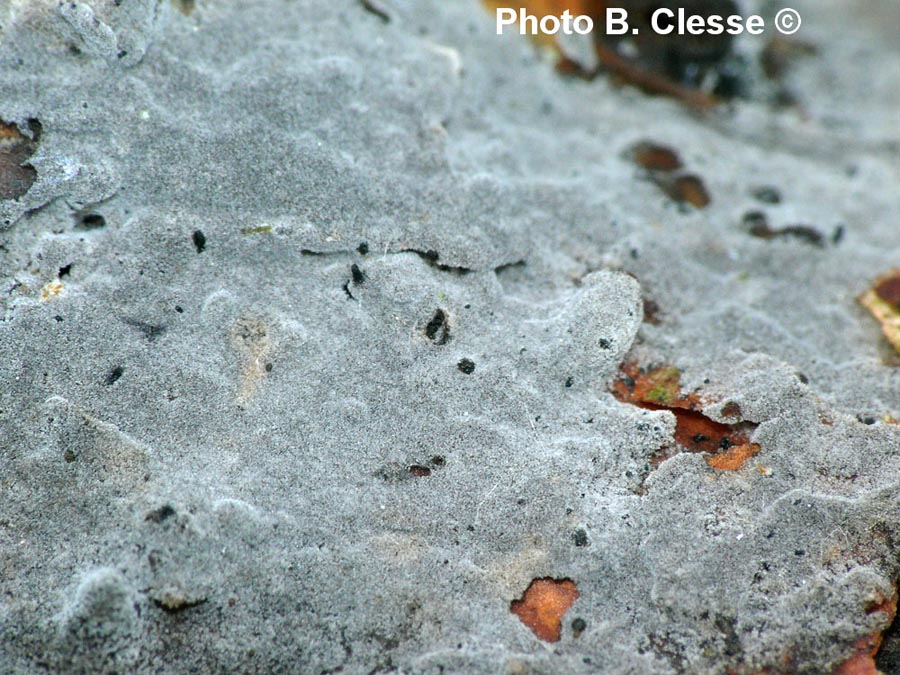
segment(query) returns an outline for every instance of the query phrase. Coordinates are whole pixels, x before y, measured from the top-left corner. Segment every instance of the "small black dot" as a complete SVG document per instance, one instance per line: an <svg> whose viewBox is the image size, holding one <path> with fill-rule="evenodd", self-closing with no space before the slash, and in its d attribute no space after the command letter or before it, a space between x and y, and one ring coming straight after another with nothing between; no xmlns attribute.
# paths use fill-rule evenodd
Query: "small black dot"
<svg viewBox="0 0 900 675"><path fill-rule="evenodd" d="M133 319L124 319L125 323L133 327L142 333L150 342L154 342L158 338L166 332L166 326L162 325L157 325Z"/></svg>
<svg viewBox="0 0 900 675"><path fill-rule="evenodd" d="M357 264L351 264L351 271L353 282L357 285L361 285L365 281L366 277L364 273Z"/></svg>
<svg viewBox="0 0 900 675"><path fill-rule="evenodd" d="M442 309L438 308L428 323L425 328L425 333L428 338L440 345L446 344L450 338L446 312Z"/></svg>
<svg viewBox="0 0 900 675"><path fill-rule="evenodd" d="M175 510L170 504L166 504L159 508L148 512L145 516L145 521L160 523L177 514Z"/></svg>
<svg viewBox="0 0 900 675"><path fill-rule="evenodd" d="M780 191L776 188L772 186L763 186L753 191L753 196L760 202L768 204L781 204L782 198Z"/></svg>
<svg viewBox="0 0 900 675"><path fill-rule="evenodd" d="M206 246L206 237L201 230L195 230L192 235L192 239L198 254L199 253L203 252Z"/></svg>
<svg viewBox="0 0 900 675"><path fill-rule="evenodd" d="M845 235L845 225L838 225L833 232L831 239L833 244L836 246L842 242Z"/></svg>
<svg viewBox="0 0 900 675"><path fill-rule="evenodd" d="M266 372L271 372L273 369L273 364L271 363L266 363L265 368Z"/></svg>
<svg viewBox="0 0 900 675"><path fill-rule="evenodd" d="M573 534L573 538L574 542L577 547L583 547L588 545L588 537L586 531L582 528L578 528Z"/></svg>
<svg viewBox="0 0 900 675"><path fill-rule="evenodd" d="M369 252L369 246L367 242L361 242L357 248L357 251L362 255L367 255Z"/></svg>
<svg viewBox="0 0 900 675"><path fill-rule="evenodd" d="M574 381L573 377L569 376L566 380L565 382L565 386L566 388L570 388L574 385Z"/></svg>
<svg viewBox="0 0 900 675"><path fill-rule="evenodd" d="M184 311L182 307L178 305L175 306L175 311L178 313L183 313Z"/></svg>
<svg viewBox="0 0 900 675"><path fill-rule="evenodd" d="M598 342L599 346L603 349L605 350L610 348L612 343L607 339L603 338L601 338Z"/></svg>
<svg viewBox="0 0 900 675"><path fill-rule="evenodd" d="M120 379L124 372L124 368L121 366L115 366L109 373L105 379L105 384L108 386L113 384Z"/></svg>
<svg viewBox="0 0 900 675"><path fill-rule="evenodd" d="M84 230L97 229L105 226L105 219L102 215L94 213L86 213L77 217L76 224L76 229Z"/></svg>
<svg viewBox="0 0 900 675"><path fill-rule="evenodd" d="M350 281L348 281L344 283L342 287L344 291L348 298L355 301L356 299L350 290Z"/></svg>
<svg viewBox="0 0 900 675"><path fill-rule="evenodd" d="M475 363L468 358L464 358L458 362L458 369L465 374L472 374L475 370Z"/></svg>
<svg viewBox="0 0 900 675"><path fill-rule="evenodd" d="M575 618L571 624L574 636L579 637L583 633L586 628L586 622L581 618Z"/></svg>
<svg viewBox="0 0 900 675"><path fill-rule="evenodd" d="M73 265L74 264L70 263L58 269L58 278L61 278L70 274Z"/></svg>
<svg viewBox="0 0 900 675"><path fill-rule="evenodd" d="M763 212L754 210L745 213L742 218L743 224L751 229L751 233L755 232L761 234L766 233L769 229L768 217Z"/></svg>

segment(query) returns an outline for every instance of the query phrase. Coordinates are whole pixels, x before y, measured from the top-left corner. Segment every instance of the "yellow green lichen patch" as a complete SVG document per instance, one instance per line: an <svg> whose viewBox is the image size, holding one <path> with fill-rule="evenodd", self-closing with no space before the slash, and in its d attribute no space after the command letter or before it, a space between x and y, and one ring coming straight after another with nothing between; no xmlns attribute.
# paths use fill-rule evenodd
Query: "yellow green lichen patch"
<svg viewBox="0 0 900 675"><path fill-rule="evenodd" d="M196 0L172 0L172 3L180 12L186 16L188 16L192 14L196 7Z"/></svg>
<svg viewBox="0 0 900 675"><path fill-rule="evenodd" d="M272 225L260 225L262 226L249 227L241 228L241 233L245 235L259 234L268 233L272 231Z"/></svg>
<svg viewBox="0 0 900 675"><path fill-rule="evenodd" d="M622 376L614 383L613 391L620 400L641 405L656 405L669 408L693 410L701 408L702 404L695 393L684 394L681 389L680 370L672 366L664 366L653 368L640 368L636 362L628 362L622 365L621 372Z"/></svg>
<svg viewBox="0 0 900 675"><path fill-rule="evenodd" d="M872 287L859 297L859 302L870 311L879 323L886 338L896 350L900 353L900 268L895 268L877 278Z"/></svg>
<svg viewBox="0 0 900 675"><path fill-rule="evenodd" d="M649 388L644 395L645 401L663 405L671 405L676 399L680 397L680 372L677 368L671 367L665 367L648 374L644 384Z"/></svg>

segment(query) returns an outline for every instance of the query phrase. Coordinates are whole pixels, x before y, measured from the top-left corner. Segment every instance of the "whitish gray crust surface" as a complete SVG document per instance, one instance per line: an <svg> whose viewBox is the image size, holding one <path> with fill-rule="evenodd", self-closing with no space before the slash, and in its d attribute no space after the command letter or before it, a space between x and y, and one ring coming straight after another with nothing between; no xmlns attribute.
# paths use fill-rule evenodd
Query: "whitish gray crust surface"
<svg viewBox="0 0 900 675"><path fill-rule="evenodd" d="M3 672L622 673L830 672L889 621L875 606L895 592L900 528L900 433L881 416L900 416L900 371L887 365L878 326L854 300L879 272L900 263L897 138L898 60L895 2L868 2L850 16L838 0L795 2L819 51L789 74L804 108L777 112L761 99L704 117L601 80L590 84L561 80L524 39L494 36L492 22L475 1L379 0L389 23L352 0L206 2L187 15L165 1L7 2L0 5L0 120L42 126L31 190L0 205L0 659ZM762 452L737 472L715 471L697 454L680 454L653 468L648 457L673 440L674 415L619 403L607 389L628 352L643 364L675 364L687 391L700 389L718 419L736 402ZM642 138L670 144L706 182L714 202L704 211L676 208L622 153ZM573 579L581 595L565 616L559 643L541 642L509 609L534 578ZM750 237L740 217L761 208L774 225L805 223L823 232L827 244ZM781 190L782 204L762 206L751 194L766 184ZM656 303L658 323L644 321L644 299ZM890 639L878 663L892 670Z"/></svg>

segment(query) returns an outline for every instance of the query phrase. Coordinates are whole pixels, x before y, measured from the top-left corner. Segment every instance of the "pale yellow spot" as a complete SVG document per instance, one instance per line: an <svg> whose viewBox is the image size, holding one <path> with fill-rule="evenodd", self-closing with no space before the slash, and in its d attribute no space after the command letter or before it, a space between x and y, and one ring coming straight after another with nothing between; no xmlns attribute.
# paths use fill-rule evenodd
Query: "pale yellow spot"
<svg viewBox="0 0 900 675"><path fill-rule="evenodd" d="M232 342L242 358L241 381L237 397L239 404L245 404L253 397L260 381L267 376L266 359L271 350L272 344L268 326L263 321L253 318L245 317L237 321L232 331Z"/></svg>
<svg viewBox="0 0 900 675"><path fill-rule="evenodd" d="M41 302L45 302L56 296L60 295L63 289L63 284L57 279L46 284L42 287L40 296Z"/></svg>

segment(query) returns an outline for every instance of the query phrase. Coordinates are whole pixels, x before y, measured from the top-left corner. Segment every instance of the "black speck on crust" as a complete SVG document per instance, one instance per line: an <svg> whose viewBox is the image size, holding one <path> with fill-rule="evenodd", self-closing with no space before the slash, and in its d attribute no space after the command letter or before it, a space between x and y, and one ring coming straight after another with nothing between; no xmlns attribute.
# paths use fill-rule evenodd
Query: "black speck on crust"
<svg viewBox="0 0 900 675"><path fill-rule="evenodd" d="M446 313L443 309L438 308L428 323L425 328L425 333L427 338L436 344L443 345L447 343L450 337L449 332L448 318Z"/></svg>

